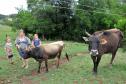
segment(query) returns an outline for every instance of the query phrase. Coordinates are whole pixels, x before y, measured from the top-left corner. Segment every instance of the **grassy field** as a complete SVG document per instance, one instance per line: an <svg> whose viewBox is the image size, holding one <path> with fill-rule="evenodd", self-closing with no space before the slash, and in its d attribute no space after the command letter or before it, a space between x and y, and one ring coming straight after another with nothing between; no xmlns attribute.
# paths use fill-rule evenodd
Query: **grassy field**
<svg viewBox="0 0 126 84"><path fill-rule="evenodd" d="M111 57L111 55L109 54L103 56L101 61L100 64L99 69L98 76L96 77L92 75L92 68L93 66L92 61L89 54L87 53L86 53L88 49L87 50L87 45L83 44L85 43L69 42L65 42L66 44L66 46L63 53L62 54L61 62L62 62L59 69L56 69L55 63L55 59L49 61L49 71L47 74L43 69L40 75L36 73L38 66L37 62L34 62L32 58L31 60L30 58L29 67L30 68L26 69L21 68L22 61L18 58L20 58L14 46L14 56L13 61L14 59L14 65L9 64L7 59L6 58L5 53L3 47L5 39L5 35L7 34L11 35L13 43L17 35L15 32L12 32L10 27L0 25L0 84L2 83L5 84L126 84L126 52L123 52L120 48L119 51L118 50L117 55L114 61L114 64L112 68L109 68L108 65L110 61ZM70 60L68 63L64 57L64 52L68 52L68 53L70 56ZM48 43L46 42L48 41L44 42L42 43Z"/></svg>

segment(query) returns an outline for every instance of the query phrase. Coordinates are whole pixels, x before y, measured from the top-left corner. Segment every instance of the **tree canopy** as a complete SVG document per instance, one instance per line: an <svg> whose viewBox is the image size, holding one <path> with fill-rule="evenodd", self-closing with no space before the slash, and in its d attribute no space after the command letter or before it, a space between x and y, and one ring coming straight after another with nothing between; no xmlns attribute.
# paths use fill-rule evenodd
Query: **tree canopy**
<svg viewBox="0 0 126 84"><path fill-rule="evenodd" d="M18 13L16 16L13 20L13 28L16 29L24 29L24 30L28 35L28 33L32 34L37 33L42 37L44 34L47 39L57 39L70 40L81 41L82 39L81 37L86 34L83 32L86 30L92 33L95 31L99 30L103 30L113 28L118 28L124 32L126 35L126 12L125 14L126 8L126 4L125 0L27 0L28 8L28 10L21 9L20 8Z"/></svg>

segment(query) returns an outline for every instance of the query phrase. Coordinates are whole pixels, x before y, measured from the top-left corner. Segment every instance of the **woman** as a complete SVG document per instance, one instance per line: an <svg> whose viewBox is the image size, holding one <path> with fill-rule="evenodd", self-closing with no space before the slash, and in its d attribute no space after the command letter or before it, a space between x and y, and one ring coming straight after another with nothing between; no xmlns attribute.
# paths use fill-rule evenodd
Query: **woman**
<svg viewBox="0 0 126 84"><path fill-rule="evenodd" d="M25 52L27 48L28 48L31 43L30 39L29 38L25 36L25 34L23 30L20 30L19 34L15 41L15 44L18 50L20 56L21 56L23 63L22 67L28 68L28 59L24 58L26 57L26 53Z"/></svg>

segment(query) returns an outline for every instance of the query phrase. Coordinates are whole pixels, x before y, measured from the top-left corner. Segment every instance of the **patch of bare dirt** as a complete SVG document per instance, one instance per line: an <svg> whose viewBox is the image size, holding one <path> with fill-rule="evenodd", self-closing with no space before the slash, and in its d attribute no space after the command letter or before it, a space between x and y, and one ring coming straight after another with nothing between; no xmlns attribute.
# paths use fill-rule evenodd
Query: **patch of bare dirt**
<svg viewBox="0 0 126 84"><path fill-rule="evenodd" d="M50 72L51 69L56 69L56 65L57 65L57 60L51 61L51 62L48 62L48 68ZM42 68L41 68L41 75L44 75L46 73L46 68L45 68L44 62L42 63ZM63 58L60 60L60 63L59 66L65 63L67 63L69 61L66 58ZM32 70L31 74L33 76L39 75L39 73L37 73L37 69L34 70ZM59 67L60 68L60 67Z"/></svg>
<svg viewBox="0 0 126 84"><path fill-rule="evenodd" d="M79 52L74 55L78 56L82 56L89 53L90 52Z"/></svg>
<svg viewBox="0 0 126 84"><path fill-rule="evenodd" d="M76 81L75 79L73 84L79 84L77 80Z"/></svg>
<svg viewBox="0 0 126 84"><path fill-rule="evenodd" d="M0 61L5 60L6 60L6 57L1 57L0 55Z"/></svg>
<svg viewBox="0 0 126 84"><path fill-rule="evenodd" d="M93 79L90 79L90 83L93 84L95 80L96 82L97 80L98 84L103 84L103 81L101 79L97 78Z"/></svg>
<svg viewBox="0 0 126 84"><path fill-rule="evenodd" d="M33 81L28 78L29 77L23 76L21 80L21 84L34 84Z"/></svg>
<svg viewBox="0 0 126 84"><path fill-rule="evenodd" d="M41 69L41 73L40 74L38 73L37 72L37 68L31 71L31 74L27 76L22 77L21 80L21 84L34 84L32 80L29 79L29 76L33 76L31 77L36 76L41 74L41 78L43 80L48 80L48 78L43 75L47 72L45 72L46 70L44 69L46 69L43 61L42 65L43 64ZM48 64L48 68L50 72L51 69L56 69L57 60L52 61L50 62L49 60ZM81 52L77 53L74 55L70 57L69 55L70 58L77 56L82 56L86 54L88 54L88 52ZM65 56L64 58L60 59L60 64L58 65L61 66L63 64L67 63L68 61ZM74 81L74 84L78 84L78 82L76 81ZM100 84L102 84L101 82ZM44 67L43 68L43 66L44 66ZM60 68L61 67L59 67L59 68Z"/></svg>
<svg viewBox="0 0 126 84"><path fill-rule="evenodd" d="M12 81L8 79L9 80L4 79L0 79L0 84L11 84L12 82Z"/></svg>

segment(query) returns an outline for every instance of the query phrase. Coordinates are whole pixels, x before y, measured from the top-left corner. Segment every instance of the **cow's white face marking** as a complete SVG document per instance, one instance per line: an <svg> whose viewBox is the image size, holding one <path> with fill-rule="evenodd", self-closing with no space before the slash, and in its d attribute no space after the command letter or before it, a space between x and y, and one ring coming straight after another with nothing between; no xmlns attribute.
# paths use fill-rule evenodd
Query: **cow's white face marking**
<svg viewBox="0 0 126 84"><path fill-rule="evenodd" d="M97 56L99 54L98 49L100 42L97 36L92 36L88 38L89 40L89 45L90 55L95 56Z"/></svg>
<svg viewBox="0 0 126 84"><path fill-rule="evenodd" d="M99 50L91 50L90 53L90 55L95 56L99 54L98 51Z"/></svg>

